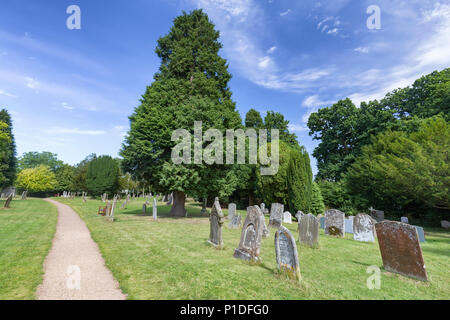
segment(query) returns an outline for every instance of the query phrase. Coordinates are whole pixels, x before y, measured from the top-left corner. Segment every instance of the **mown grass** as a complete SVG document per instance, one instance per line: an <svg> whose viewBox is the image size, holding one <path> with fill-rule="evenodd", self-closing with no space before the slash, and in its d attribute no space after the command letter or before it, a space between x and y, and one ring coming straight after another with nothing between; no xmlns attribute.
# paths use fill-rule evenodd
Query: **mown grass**
<svg viewBox="0 0 450 320"><path fill-rule="evenodd" d="M13 200L10 209L3 209L4 200L0 200L0 299L5 300L34 299L37 286L43 281L43 262L51 247L53 237L56 231L57 211L55 207L41 199L34 199L30 198L27 200Z"/></svg>
<svg viewBox="0 0 450 320"><path fill-rule="evenodd" d="M209 233L209 219L201 216L199 204L188 204L189 218L167 218L170 207L158 203L158 221L152 221L150 204L147 215L142 214L142 200L133 201L123 210L115 210L116 221L111 223L104 217L95 215L99 206L104 205L101 201L91 200L85 204L80 200L58 200L74 207L86 223L99 247L110 269L129 299L355 299L450 299L450 233L439 230L426 230L427 241L422 247L430 282L420 282L381 270L381 289L369 290L366 284L370 274L366 273L367 268L372 265L383 267L377 243L364 243L353 241L351 234L342 239L325 236L321 229L319 250L298 246L301 272L303 279L300 283L286 278L278 273L274 247L274 229L269 237L263 240L261 251L262 264L255 265L233 258L233 253L239 242L241 231L227 229L228 219L223 228L224 250L217 250L206 243ZM297 238L296 224L286 225Z"/></svg>

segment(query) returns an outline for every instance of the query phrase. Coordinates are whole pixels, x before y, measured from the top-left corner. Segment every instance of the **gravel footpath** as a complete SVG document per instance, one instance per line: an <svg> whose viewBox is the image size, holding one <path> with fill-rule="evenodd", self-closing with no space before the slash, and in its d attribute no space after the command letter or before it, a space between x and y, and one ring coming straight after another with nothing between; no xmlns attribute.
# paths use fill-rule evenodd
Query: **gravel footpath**
<svg viewBox="0 0 450 320"><path fill-rule="evenodd" d="M43 283L37 288L37 299L42 300L118 300L126 298L119 288L117 281L113 278L112 274L106 267L97 245L93 240L88 229L77 213L68 206L46 198L46 200L56 206L58 210L58 218L57 227L51 250L45 260L44 265L44 278Z"/></svg>

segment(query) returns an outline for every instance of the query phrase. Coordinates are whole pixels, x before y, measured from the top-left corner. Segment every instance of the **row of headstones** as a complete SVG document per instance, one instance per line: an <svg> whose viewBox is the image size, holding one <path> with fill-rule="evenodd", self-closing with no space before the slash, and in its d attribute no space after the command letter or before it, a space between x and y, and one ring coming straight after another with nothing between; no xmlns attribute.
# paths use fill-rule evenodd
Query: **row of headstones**
<svg viewBox="0 0 450 320"><path fill-rule="evenodd" d="M416 227L403 222L389 221L377 221L367 214L361 213L352 219L352 228L355 241L374 242L376 232L384 267L388 271L394 272L421 280L427 281L427 275L419 241L419 234ZM284 206L280 204L272 204L269 222L269 227L278 227L275 237L275 246L278 266L280 270L284 271L300 280L300 272L295 239L287 228L282 225L282 217ZM259 261L260 242L266 228L264 217L261 210L258 206L247 207L247 216L242 229L241 240L239 246L235 251L234 257L246 260ZM300 212L297 216L299 223L299 243L312 247L317 247L318 243L320 220L311 214L306 215ZM334 236L343 237L345 232L345 214L338 210L333 209L325 211L324 222L325 234ZM209 242L217 246L223 245L221 235L221 226L223 222L223 216L217 197L210 215L211 226ZM231 219L230 223L236 226L240 215L235 215L235 204L231 208Z"/></svg>
<svg viewBox="0 0 450 320"><path fill-rule="evenodd" d="M257 262L261 262L260 251L262 238L269 236L269 230L265 223L263 212L258 205L247 207L247 215L242 227L240 242L233 255L236 258L249 261ZM295 240L289 230L280 225L275 235L275 246L277 263L279 270L296 279L301 279L297 250ZM222 231L222 226L225 219L217 197L210 212L210 234L208 242L217 247L223 246ZM240 224L241 217L240 214L236 214L235 208L235 204L231 204L231 208L229 207L229 214L230 224L234 228Z"/></svg>
<svg viewBox="0 0 450 320"><path fill-rule="evenodd" d="M76 195L76 193L75 192L63 191L63 194L60 196L64 198L74 199Z"/></svg>

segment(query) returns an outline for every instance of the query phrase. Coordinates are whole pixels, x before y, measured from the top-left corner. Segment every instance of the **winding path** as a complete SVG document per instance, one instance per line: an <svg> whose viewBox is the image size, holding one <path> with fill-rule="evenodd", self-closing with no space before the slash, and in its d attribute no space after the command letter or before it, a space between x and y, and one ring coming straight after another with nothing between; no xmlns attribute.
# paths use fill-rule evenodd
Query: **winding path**
<svg viewBox="0 0 450 320"><path fill-rule="evenodd" d="M56 206L58 210L58 219L56 231L51 250L45 260L44 265L44 278L43 283L37 288L37 299L42 300L121 300L126 298L112 274L106 267L97 245L93 240L88 229L77 213L73 209L68 206L52 200L48 199L45 200Z"/></svg>

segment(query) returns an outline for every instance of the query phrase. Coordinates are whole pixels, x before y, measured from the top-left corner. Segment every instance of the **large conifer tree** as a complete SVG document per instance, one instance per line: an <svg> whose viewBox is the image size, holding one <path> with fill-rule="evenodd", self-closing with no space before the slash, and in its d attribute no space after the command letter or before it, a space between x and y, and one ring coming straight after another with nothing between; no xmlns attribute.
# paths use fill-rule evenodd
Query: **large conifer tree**
<svg viewBox="0 0 450 320"><path fill-rule="evenodd" d="M185 129L193 133L194 121L202 121L203 134L209 128L218 129L224 133L226 129L234 129L242 126L241 119L232 100L228 83L231 78L226 60L219 56L219 51L222 46L219 40L219 33L202 10L194 10L190 14L184 13L175 19L173 26L167 35L159 39L156 51L161 60L160 71L154 75L155 81L148 87L141 100L141 104L130 117L131 127L123 145L121 153L124 159L122 163L124 171L132 173L136 178L148 181L154 192L174 193L174 202L170 214L171 216L185 216L184 202L186 194L202 197L212 194L221 197L228 196L235 190L236 178L230 165L174 164L171 159L171 149L177 143L171 141L172 132L177 129Z"/></svg>
<svg viewBox="0 0 450 320"><path fill-rule="evenodd" d="M7 187L12 186L15 180L16 176L17 159L16 158L16 149L14 136L12 130L12 121L10 115L6 109L2 109L0 112L0 122L6 123L6 127L1 130L10 138L4 141L1 146L0 165L0 175L4 177L0 180L0 189Z"/></svg>

